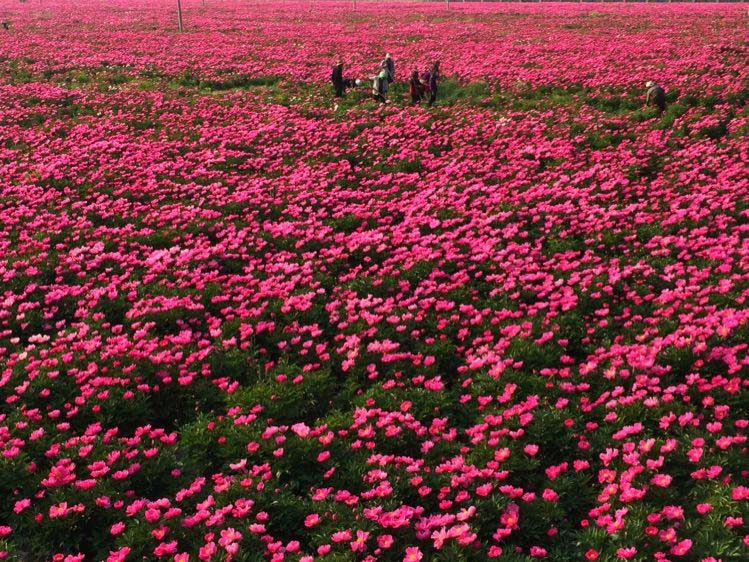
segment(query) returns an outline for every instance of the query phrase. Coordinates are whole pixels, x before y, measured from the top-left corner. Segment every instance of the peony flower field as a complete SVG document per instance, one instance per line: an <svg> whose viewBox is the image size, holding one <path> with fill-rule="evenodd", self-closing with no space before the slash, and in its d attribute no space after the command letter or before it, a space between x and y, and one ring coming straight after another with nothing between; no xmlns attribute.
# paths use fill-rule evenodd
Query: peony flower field
<svg viewBox="0 0 749 562"><path fill-rule="evenodd" d="M178 33L173 0L2 0L0 37L0 559L12 561L459 562L617 562L747 562L749 555L749 17L741 4L486 3L264 2L245 0L182 0L185 32ZM337 56L344 59L346 77L367 78L387 51L397 63L387 105L372 100L368 87L352 89L336 103L329 72ZM443 79L434 107L409 105L407 77L440 59ZM666 111L644 105L648 79L666 88Z"/></svg>

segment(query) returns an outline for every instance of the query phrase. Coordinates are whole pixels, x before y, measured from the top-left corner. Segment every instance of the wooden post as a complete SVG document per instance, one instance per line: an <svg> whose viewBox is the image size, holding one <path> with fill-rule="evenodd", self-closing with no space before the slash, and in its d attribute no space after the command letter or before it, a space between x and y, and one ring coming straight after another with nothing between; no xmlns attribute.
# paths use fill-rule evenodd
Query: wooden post
<svg viewBox="0 0 749 562"><path fill-rule="evenodd" d="M178 28L179 32L183 32L183 21L182 17L181 0L177 0L177 8Z"/></svg>

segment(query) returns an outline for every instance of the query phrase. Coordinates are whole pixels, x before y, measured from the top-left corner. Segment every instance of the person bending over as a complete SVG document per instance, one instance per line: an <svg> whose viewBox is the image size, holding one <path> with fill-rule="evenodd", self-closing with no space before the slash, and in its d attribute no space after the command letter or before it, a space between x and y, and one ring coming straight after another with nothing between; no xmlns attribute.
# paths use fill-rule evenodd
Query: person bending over
<svg viewBox="0 0 749 562"><path fill-rule="evenodd" d="M661 113L666 109L665 90L661 86L649 80L646 84L647 91L645 105L652 105L658 108L659 112Z"/></svg>

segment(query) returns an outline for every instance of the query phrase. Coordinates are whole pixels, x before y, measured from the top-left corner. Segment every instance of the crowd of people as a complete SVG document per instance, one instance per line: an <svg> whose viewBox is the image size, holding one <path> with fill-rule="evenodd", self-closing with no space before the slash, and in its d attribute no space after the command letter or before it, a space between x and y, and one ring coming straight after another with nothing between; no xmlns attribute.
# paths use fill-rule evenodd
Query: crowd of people
<svg viewBox="0 0 749 562"><path fill-rule="evenodd" d="M429 106L433 105L437 98L439 82L441 78L439 61L434 61L426 71L420 74L418 70L413 69L409 83L409 92L412 104L417 105L426 100ZM372 97L377 101L383 104L389 103L387 97L391 85L395 80L395 63L392 57L388 52L377 67L374 75L370 76ZM353 80L344 76L344 62L339 58L333 67L331 78L335 95L338 99L343 97L347 89L364 85L364 80L358 79Z"/></svg>
<svg viewBox="0 0 749 562"><path fill-rule="evenodd" d="M426 71L420 74L416 68L412 71L409 81L409 94L412 105L418 105L425 100L429 106L433 105L437 98L439 83L441 79L440 62L436 59ZM391 84L395 81L395 63L389 52L380 63L374 75L370 77L372 84L372 95L374 99L383 104L388 103L387 95ZM331 78L336 98L342 98L348 88L363 86L364 81L360 79L353 80L344 77L343 71L344 67L344 60L338 59L333 67ZM654 105L661 114L666 109L666 93L663 87L649 80L646 85L646 90L645 106Z"/></svg>

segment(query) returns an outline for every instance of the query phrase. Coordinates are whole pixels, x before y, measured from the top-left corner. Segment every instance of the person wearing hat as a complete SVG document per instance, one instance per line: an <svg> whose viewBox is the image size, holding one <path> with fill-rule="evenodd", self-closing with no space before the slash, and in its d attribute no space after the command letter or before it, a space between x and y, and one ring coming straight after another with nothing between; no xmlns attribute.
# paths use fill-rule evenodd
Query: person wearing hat
<svg viewBox="0 0 749 562"><path fill-rule="evenodd" d="M385 95L387 92L388 78L386 69L382 68L379 73L372 77L373 82L372 93L374 98L381 103L387 103Z"/></svg>
<svg viewBox="0 0 749 562"><path fill-rule="evenodd" d="M647 91L645 104L646 106L652 104L658 108L659 112L663 112L666 108L665 91L661 86L649 80L646 84Z"/></svg>
<svg viewBox="0 0 749 562"><path fill-rule="evenodd" d="M332 70L331 79L335 92L335 96L339 98L343 96L347 87L351 86L351 81L344 78L343 75L343 60L338 59Z"/></svg>
<svg viewBox="0 0 749 562"><path fill-rule="evenodd" d="M385 69L387 73L387 77L388 85L394 81L395 73L395 67L394 62L390 54L387 53L384 60L381 63L381 68Z"/></svg>

